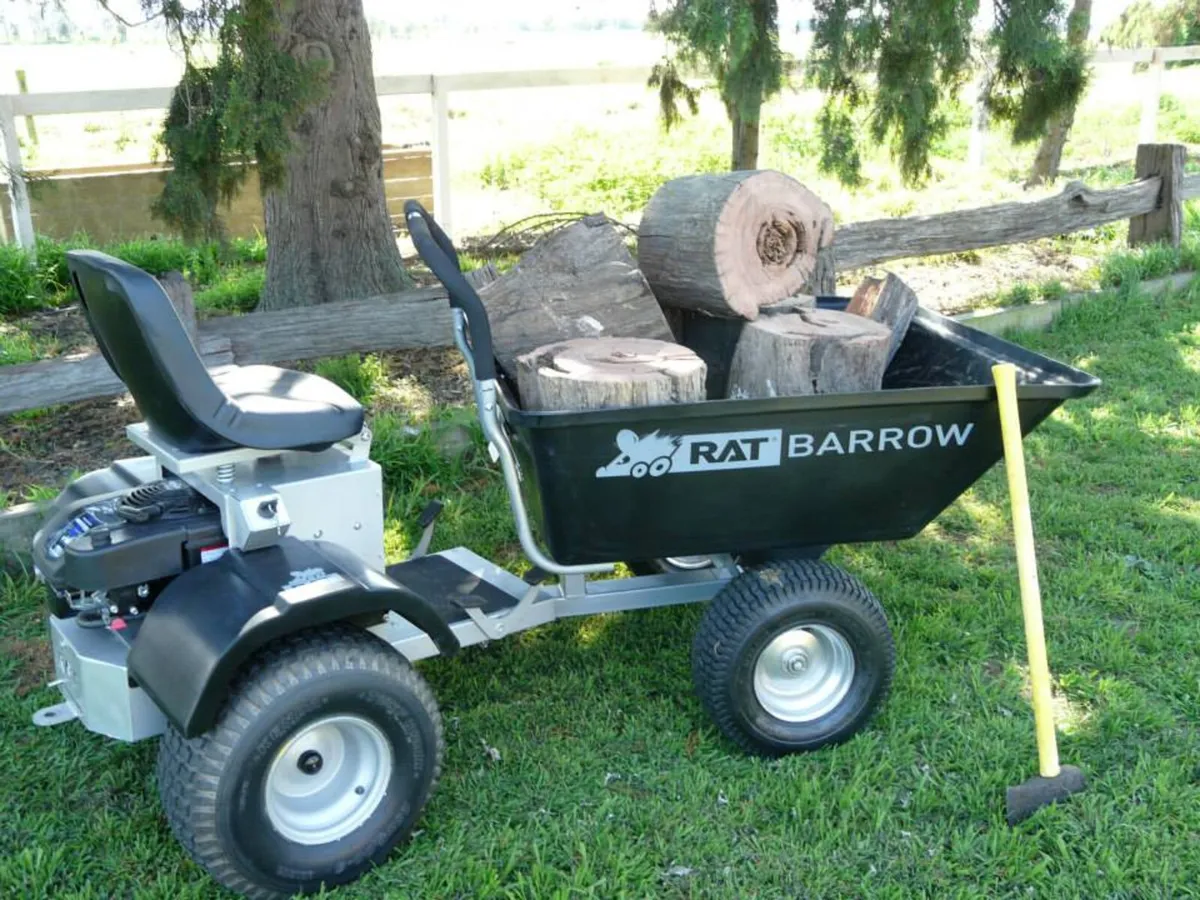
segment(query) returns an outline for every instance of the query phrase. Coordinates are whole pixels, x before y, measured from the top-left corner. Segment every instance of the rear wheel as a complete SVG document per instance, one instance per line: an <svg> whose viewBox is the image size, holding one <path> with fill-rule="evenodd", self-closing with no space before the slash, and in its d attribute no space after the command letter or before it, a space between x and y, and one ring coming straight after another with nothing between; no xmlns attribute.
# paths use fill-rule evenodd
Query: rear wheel
<svg viewBox="0 0 1200 900"><path fill-rule="evenodd" d="M723 588L707 607L693 644L693 678L701 702L723 734L749 752L769 756L813 750L848 739L866 725L888 692L894 668L895 648L881 605L862 584L831 564L807 560L787 560L744 572Z"/></svg>
<svg viewBox="0 0 1200 900"><path fill-rule="evenodd" d="M402 657L384 642L361 630L340 626L285 638L259 655L233 688L214 729L191 740L171 729L159 745L158 780L165 812L174 833L195 861L226 887L252 898L283 898L349 882L380 861L412 830L436 784L444 748L441 717L429 687Z"/></svg>

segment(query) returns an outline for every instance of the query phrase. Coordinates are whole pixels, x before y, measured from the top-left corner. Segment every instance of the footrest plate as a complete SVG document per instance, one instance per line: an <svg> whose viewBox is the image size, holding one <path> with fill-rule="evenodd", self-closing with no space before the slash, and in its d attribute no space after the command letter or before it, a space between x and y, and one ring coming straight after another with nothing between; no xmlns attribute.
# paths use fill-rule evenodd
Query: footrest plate
<svg viewBox="0 0 1200 900"><path fill-rule="evenodd" d="M387 566L386 573L392 580L421 597L436 608L448 624L468 619L467 608L476 608L489 615L515 606L519 599L442 555L434 554Z"/></svg>

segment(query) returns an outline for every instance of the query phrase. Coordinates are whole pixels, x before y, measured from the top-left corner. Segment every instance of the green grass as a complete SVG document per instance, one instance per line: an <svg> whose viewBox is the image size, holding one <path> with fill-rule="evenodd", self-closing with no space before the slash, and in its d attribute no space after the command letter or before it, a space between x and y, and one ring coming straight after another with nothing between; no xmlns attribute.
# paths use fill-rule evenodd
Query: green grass
<svg viewBox="0 0 1200 900"><path fill-rule="evenodd" d="M387 377L386 367L376 355L349 354L341 357L320 360L313 368L316 374L338 385L362 404L370 404L379 390L385 385Z"/></svg>
<svg viewBox="0 0 1200 900"><path fill-rule="evenodd" d="M178 239L141 239L99 246L85 235L62 241L40 236L37 241L36 260L15 245L0 245L0 316L12 316L73 300L65 254L72 249L89 248L98 249L131 263L157 276L169 271L180 271L195 287L202 288L230 279L227 267L260 266L266 259L265 239L233 239L224 247L211 243L193 245ZM210 306L225 302L232 308L243 301L246 291L227 287L224 294L219 293Z"/></svg>
<svg viewBox="0 0 1200 900"><path fill-rule="evenodd" d="M37 337L15 327L0 323L0 366L20 364L36 361L53 355L56 350L56 345L54 341Z"/></svg>
<svg viewBox="0 0 1200 900"><path fill-rule="evenodd" d="M884 600L897 639L899 663L892 696L872 727L841 747L775 762L746 758L718 737L689 690L689 642L701 610L678 608L565 621L421 666L443 706L449 745L443 779L411 845L338 897L929 897L1193 897L1200 879L1200 637L1200 285L1150 299L1128 286L1066 312L1051 333L1018 336L1029 347L1083 367L1105 380L1095 395L1066 405L1027 439L1029 470L1063 759L1085 769L1089 791L1013 830L1003 824L1004 788L1035 773L1036 761L1024 674L1024 648L1002 470L998 466L917 538L896 544L837 548L831 558L862 578ZM0 897L197 898L224 896L177 848L159 812L153 776L154 745L117 745L73 725L36 731L28 717L57 698L31 661L45 644L39 591L30 577L0 583L0 757L7 787L0 801ZM477 436L468 451L448 462L436 443L436 429L471 420L469 412L441 408L418 430L388 413L374 417L375 452L387 479L389 555L411 546L415 514L431 496L446 500L438 545L463 544L512 564L517 558L504 493ZM485 757L484 744L501 751L499 763Z"/></svg>
<svg viewBox="0 0 1200 900"><path fill-rule="evenodd" d="M195 293L196 310L204 312L226 312L243 313L252 311L258 304L265 281L265 265L235 265L221 270L217 276L210 281L209 286Z"/></svg>

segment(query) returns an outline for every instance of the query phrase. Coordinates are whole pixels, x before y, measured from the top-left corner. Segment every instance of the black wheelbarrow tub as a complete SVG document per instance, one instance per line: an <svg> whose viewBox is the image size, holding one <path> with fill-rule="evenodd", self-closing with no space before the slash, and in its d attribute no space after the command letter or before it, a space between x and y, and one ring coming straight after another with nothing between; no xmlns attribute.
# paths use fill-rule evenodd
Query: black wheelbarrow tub
<svg viewBox="0 0 1200 900"><path fill-rule="evenodd" d="M882 391L576 412L525 412L508 402L502 405L521 467L523 495L551 557L564 565L899 539L914 536L1003 456L991 365L1007 361L1018 367L1018 394L1023 430L1028 434L1065 400L1090 394L1101 382L1091 375L927 310L920 310L887 372Z"/></svg>

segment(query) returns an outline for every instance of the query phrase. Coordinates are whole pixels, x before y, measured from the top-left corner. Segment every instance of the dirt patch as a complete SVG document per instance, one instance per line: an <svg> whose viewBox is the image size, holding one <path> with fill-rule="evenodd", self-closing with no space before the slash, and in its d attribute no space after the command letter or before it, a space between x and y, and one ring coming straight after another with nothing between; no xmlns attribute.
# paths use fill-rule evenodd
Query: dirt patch
<svg viewBox="0 0 1200 900"><path fill-rule="evenodd" d="M37 485L62 486L76 471L80 473L107 466L112 460L142 454L124 436L124 425L140 420L140 416L131 399L127 396L91 401L13 416L0 417L0 489L20 496L24 487Z"/></svg>
<svg viewBox="0 0 1200 900"><path fill-rule="evenodd" d="M1078 286L1096 263L1096 259L1072 254L1055 247L1050 241L953 256L896 261L882 264L875 268L891 271L900 277L917 293L922 306L949 315L980 307L989 299L1019 283L1037 284L1043 282L1060 281L1068 288ZM852 290L868 272L864 271L843 276L839 281L840 291Z"/></svg>
<svg viewBox="0 0 1200 900"><path fill-rule="evenodd" d="M56 348L56 355L64 355L86 350L94 350L96 346L80 307L75 304L61 308L39 311L16 320L22 330L40 343L52 343Z"/></svg>
<svg viewBox="0 0 1200 900"><path fill-rule="evenodd" d="M471 383L465 361L457 348L441 348L390 352L380 354L388 369L389 379L398 390L388 398L403 405L405 385L416 386L433 405L465 405L473 400Z"/></svg>
<svg viewBox="0 0 1200 900"><path fill-rule="evenodd" d="M52 678L54 671L54 661L49 643L45 638L31 639L18 639L14 638L0 642L0 655L15 661L16 682L13 691L16 697L22 698L46 685Z"/></svg>
<svg viewBox="0 0 1200 900"><path fill-rule="evenodd" d="M982 668L983 674L990 679L996 679L1001 677L1005 671L1005 666L1003 662L989 659L984 661Z"/></svg>

